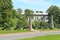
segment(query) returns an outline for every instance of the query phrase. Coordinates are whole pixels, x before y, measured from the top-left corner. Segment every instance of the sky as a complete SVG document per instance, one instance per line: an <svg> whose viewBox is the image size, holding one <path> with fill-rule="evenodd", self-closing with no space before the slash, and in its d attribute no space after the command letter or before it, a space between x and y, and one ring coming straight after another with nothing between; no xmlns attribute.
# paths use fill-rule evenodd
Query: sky
<svg viewBox="0 0 60 40"><path fill-rule="evenodd" d="M55 5L59 7L60 7L60 0L12 0L14 8L15 9L21 8L22 10L29 9L36 11L41 11L46 12L46 11L51 5Z"/></svg>

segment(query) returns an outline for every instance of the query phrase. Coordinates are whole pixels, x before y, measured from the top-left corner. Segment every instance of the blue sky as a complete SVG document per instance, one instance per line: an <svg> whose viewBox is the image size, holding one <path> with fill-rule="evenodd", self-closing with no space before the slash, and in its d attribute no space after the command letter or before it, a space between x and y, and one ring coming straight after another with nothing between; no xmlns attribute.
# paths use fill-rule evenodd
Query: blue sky
<svg viewBox="0 0 60 40"><path fill-rule="evenodd" d="M54 5L58 5L56 6L60 7L60 0L12 0L14 8L15 9L20 8L24 10L27 9L36 10L40 10L45 12L48 8L49 6Z"/></svg>

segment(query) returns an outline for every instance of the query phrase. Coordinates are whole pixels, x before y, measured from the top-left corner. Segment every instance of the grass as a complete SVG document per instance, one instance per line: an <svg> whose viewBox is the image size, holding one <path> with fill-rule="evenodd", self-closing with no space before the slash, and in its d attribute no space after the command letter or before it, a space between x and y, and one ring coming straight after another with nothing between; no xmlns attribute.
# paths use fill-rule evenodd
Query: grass
<svg viewBox="0 0 60 40"><path fill-rule="evenodd" d="M6 34L15 33L26 32L31 32L33 31L27 30L2 30L4 31L0 30L0 34ZM49 31L54 30L52 31L56 30L55 31L60 29L55 28L53 29L41 29L38 31Z"/></svg>
<svg viewBox="0 0 60 40"><path fill-rule="evenodd" d="M39 36L31 38L19 39L20 40L60 40L60 34L55 34L57 35L51 35L43 36Z"/></svg>
<svg viewBox="0 0 60 40"><path fill-rule="evenodd" d="M53 31L60 30L60 29L56 28L52 29L46 28L48 29L38 29L41 31Z"/></svg>
<svg viewBox="0 0 60 40"><path fill-rule="evenodd" d="M16 33L26 32L30 32L32 31L26 30L5 30L1 31L0 29L0 34L5 34Z"/></svg>

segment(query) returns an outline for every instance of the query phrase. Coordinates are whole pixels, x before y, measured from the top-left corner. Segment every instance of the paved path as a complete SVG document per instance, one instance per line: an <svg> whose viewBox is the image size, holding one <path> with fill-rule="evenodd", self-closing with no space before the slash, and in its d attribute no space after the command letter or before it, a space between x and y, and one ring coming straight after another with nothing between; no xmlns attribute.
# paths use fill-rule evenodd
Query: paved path
<svg viewBox="0 0 60 40"><path fill-rule="evenodd" d="M56 34L60 34L60 30L56 31L50 31L46 32L48 31L42 32L31 32L21 33L9 34L0 34L0 40L14 40L22 38L27 38L37 36L49 35Z"/></svg>

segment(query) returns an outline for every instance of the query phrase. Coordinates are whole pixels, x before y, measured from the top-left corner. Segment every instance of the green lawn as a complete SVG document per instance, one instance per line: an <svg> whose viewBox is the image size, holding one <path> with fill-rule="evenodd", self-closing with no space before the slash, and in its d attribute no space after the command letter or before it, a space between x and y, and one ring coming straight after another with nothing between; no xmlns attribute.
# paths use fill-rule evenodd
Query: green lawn
<svg viewBox="0 0 60 40"><path fill-rule="evenodd" d="M41 36L31 38L19 39L22 40L60 40L60 34L56 35L58 34L54 35L53 35Z"/></svg>
<svg viewBox="0 0 60 40"><path fill-rule="evenodd" d="M60 30L60 29L56 28L52 29L46 28L48 29L38 29L41 31L51 31L52 30L53 31Z"/></svg>
<svg viewBox="0 0 60 40"><path fill-rule="evenodd" d="M14 33L25 32L32 32L34 31L26 30L1 30L1 27L0 29L0 34L7 34ZM52 29L40 29L40 31L49 31L54 30L52 31L56 30L60 30L56 28Z"/></svg>
<svg viewBox="0 0 60 40"><path fill-rule="evenodd" d="M31 32L33 31L23 30L5 30L1 31L0 29L0 34L7 34L14 33L25 32Z"/></svg>

